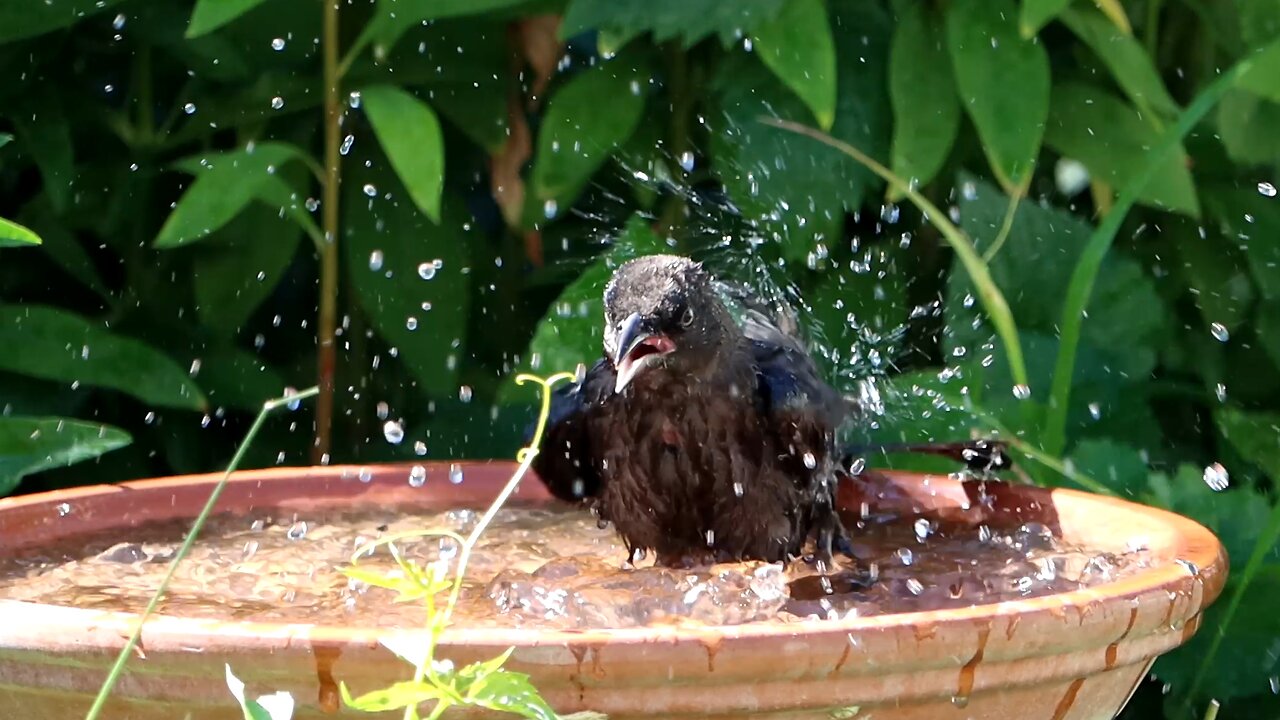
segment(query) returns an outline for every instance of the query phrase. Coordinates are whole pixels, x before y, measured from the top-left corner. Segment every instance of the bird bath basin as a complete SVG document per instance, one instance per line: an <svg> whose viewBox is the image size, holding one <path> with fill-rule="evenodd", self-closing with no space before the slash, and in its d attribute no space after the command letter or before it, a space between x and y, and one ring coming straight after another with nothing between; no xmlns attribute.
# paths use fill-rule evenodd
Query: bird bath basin
<svg viewBox="0 0 1280 720"><path fill-rule="evenodd" d="M525 673L558 712L594 711L618 719L719 717L929 719L1103 720L1119 711L1156 657L1189 640L1226 579L1226 554L1211 533L1192 521L1163 511L1080 492L906 474L871 474L863 483L841 487L840 503L952 527L1015 528L1031 524L1097 552L1124 554L1141 547L1142 564L1098 585L987 604L954 603L942 609L716 626L677 622L613 629L455 626L447 631L436 654L459 664L488 659L515 645L506 669ZM147 622L140 645L103 718L221 720L242 717L224 683L227 662L254 694L290 691L299 703L295 718L364 715L340 708L337 682L345 682L356 695L407 678L407 666L377 641L393 631L383 623L355 622L338 609L229 620L186 614L176 605ZM0 706L21 709L26 720L61 720L82 717L138 616L126 612L0 598ZM263 512L292 517L338 509L380 508L389 515L416 506L483 508L515 469L509 462L428 465L429 484L411 487L409 465L275 469L235 473L219 503L219 510L244 519ZM219 476L199 475L75 489L0 500L0 558L105 532L125 537L138 525L194 518ZM545 507L553 503L537 479L528 479L510 501L522 507ZM461 470L466 481L455 484L442 479Z"/></svg>

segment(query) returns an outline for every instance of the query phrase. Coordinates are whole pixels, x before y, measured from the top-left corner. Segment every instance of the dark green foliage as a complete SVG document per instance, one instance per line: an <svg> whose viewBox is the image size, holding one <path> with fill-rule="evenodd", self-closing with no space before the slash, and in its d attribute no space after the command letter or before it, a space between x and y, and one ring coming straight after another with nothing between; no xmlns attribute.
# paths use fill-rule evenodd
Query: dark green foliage
<svg viewBox="0 0 1280 720"><path fill-rule="evenodd" d="M1129 717L1200 717L1210 696L1225 702L1220 717L1280 717L1274 596L1280 586L1275 477L1280 470L1280 12L1277 0L1070 2L1063 0L383 0L342 4L338 47L325 46L320 5L309 0L0 0L0 494L220 468L263 400L315 383L321 342L336 348L335 413L318 418L312 405L268 424L248 464L307 463L317 421L333 427L332 462L511 455L533 412L514 372L556 373L599 357L601 289L612 267L632 255L671 250L697 256L728 279L755 283L771 298L803 299L799 315L833 378L876 410L849 438L882 442L954 440L1001 427L1031 448L1061 448L1057 469L1020 457L1033 480L1097 489L1188 514L1218 532L1232 557L1232 582L1193 643L1155 666L1160 682L1143 684ZM1066 404L1049 396L1070 280L1092 234L1180 114L1241 59L1252 64L1162 162L1121 225L1088 297ZM771 116L819 127L908 178L971 237L1016 320L1030 385L1025 400L971 278L930 223L865 167L812 139L759 122ZM338 87L338 208L326 207L325 87ZM518 674L487 675L495 706L526 691ZM317 338L322 293L336 301L335 337ZM320 283L328 243L337 243L336 286ZM1226 469L1230 487L1214 491L1205 480L1215 462ZM404 442L388 443L382 425L402 422ZM1043 431L1066 408L1065 438ZM919 459L880 456L875 463L919 466ZM325 78L326 51L339 70Z"/></svg>

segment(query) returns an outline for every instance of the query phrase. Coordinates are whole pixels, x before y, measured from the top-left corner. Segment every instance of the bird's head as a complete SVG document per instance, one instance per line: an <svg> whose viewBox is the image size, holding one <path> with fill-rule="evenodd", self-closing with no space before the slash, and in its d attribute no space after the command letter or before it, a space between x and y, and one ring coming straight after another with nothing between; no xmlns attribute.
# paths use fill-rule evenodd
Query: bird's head
<svg viewBox="0 0 1280 720"><path fill-rule="evenodd" d="M653 255L630 260L617 269L605 289L604 298L605 321L604 350L615 366L617 377L615 392L620 392L640 373L655 367L665 367L694 375L714 365L722 351L731 346L738 332L729 313L714 290L712 276L699 264L681 256Z"/></svg>

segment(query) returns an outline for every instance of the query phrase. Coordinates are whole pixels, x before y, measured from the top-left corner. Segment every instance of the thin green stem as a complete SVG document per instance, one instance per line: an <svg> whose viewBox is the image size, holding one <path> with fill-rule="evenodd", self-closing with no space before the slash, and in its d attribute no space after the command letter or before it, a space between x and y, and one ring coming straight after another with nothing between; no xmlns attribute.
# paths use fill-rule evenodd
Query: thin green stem
<svg viewBox="0 0 1280 720"><path fill-rule="evenodd" d="M141 616L134 630L120 652L94 702L84 720L97 720L125 666L137 646L144 624L157 608L173 578L177 568L189 553L203 527L214 508L231 475L243 460L246 453L270 413L282 406L315 396L319 388L313 387L299 393L289 395L266 402L230 462L222 477L213 489L203 508L194 521L190 530Z"/></svg>
<svg viewBox="0 0 1280 720"><path fill-rule="evenodd" d="M339 258L338 254L339 228L339 187L341 168L340 140L341 104L339 95L341 80L338 66L339 18L338 0L323 0L323 28L324 136L325 174L323 185L322 217L323 233L320 255L320 280L317 337L317 384L320 390L316 408L315 439L312 453L314 464L324 464L328 461L332 440L336 362L336 335Z"/></svg>
<svg viewBox="0 0 1280 720"><path fill-rule="evenodd" d="M1052 455L1060 455L1065 447L1068 409L1074 373L1075 358L1081 335L1084 313L1100 268L1125 217L1154 175L1158 166L1219 100L1252 62L1246 58L1224 73L1201 93L1180 115L1176 124L1166 132L1148 155L1136 175L1127 183L1112 209L1091 236L1072 275L1062 315L1058 354L1053 375L1042 447Z"/></svg>
<svg viewBox="0 0 1280 720"><path fill-rule="evenodd" d="M1157 60L1158 48L1160 15L1164 0L1148 0L1146 18L1144 25L1144 44L1153 62Z"/></svg>
<svg viewBox="0 0 1280 720"><path fill-rule="evenodd" d="M1021 188L1010 197L1007 209L1000 229L992 244L983 256L983 261L988 264L999 252L1009 236L1019 204L1025 193L1025 188Z"/></svg>
<svg viewBox="0 0 1280 720"><path fill-rule="evenodd" d="M1220 703L1216 700L1210 700L1208 708L1207 708L1204 716L1204 720L1216 720L1220 707Z"/></svg>
<svg viewBox="0 0 1280 720"><path fill-rule="evenodd" d="M901 177L856 148L823 132L799 123L770 117L761 117L762 123L804 135L830 146L850 156L890 184L896 187L924 213L927 220L937 228L959 258L973 281L982 303L1004 344L1009 363L1011 375L1016 385L1029 387L1029 382L1016 325L1006 300L991 277L988 269L967 235L948 220L945 214Z"/></svg>

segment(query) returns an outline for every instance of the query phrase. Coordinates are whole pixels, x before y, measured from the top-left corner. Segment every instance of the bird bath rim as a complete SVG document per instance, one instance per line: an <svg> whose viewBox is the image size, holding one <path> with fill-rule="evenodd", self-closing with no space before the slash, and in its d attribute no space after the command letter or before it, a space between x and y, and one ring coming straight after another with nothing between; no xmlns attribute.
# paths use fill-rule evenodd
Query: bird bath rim
<svg viewBox="0 0 1280 720"><path fill-rule="evenodd" d="M1050 489L990 483L1030 498L1029 506L1047 501L1054 506L1095 505L1097 510L1130 511L1151 525L1164 526L1175 547L1161 546L1162 563L1127 577L1084 589L1024 599L946 609L890 613L857 618L785 623L767 622L720 626L659 626L581 630L449 627L440 639L440 647L557 647L579 649L660 642L680 644L694 642L710 647L728 641L784 637L799 640L909 627L938 629L1043 613L1080 612L1082 627L1099 603L1127 598L1135 605L1141 596L1173 590L1191 581L1201 592L1176 615L1172 604L1165 623L1182 623L1192 619L1217 598L1226 582L1227 559L1222 545L1206 528L1183 516L1119 499L1063 488ZM255 491L263 495L257 507L307 507L304 497L272 492L309 481L325 481L324 490L345 489L345 493L314 493L330 501L316 505L330 507L343 496L371 501L384 495L421 501L441 487L449 493L451 505L485 505L517 467L510 461L462 461L270 468L233 473L215 511L226 511L229 502L244 498L234 508L252 507ZM202 503L178 502L206 497L222 473L210 473L139 480L113 485L84 486L0 500L0 548L16 539L18 547L34 544L42 526L77 513L95 522L77 529L79 533L123 524L92 515L97 510L128 503L129 496L142 492L157 498L173 490L172 502L135 521L193 517ZM143 629L147 647L278 647L280 639L304 636L312 645L363 645L405 630L383 627L185 618L156 613ZM121 628L132 628L139 613L92 610L0 599L0 614L31 619L0 630L0 648L40 636L40 628L91 627L101 643L54 632L40 644L119 646ZM885 471L877 475L926 511L944 511L965 506L965 486L947 476ZM467 478L462 484L411 488L403 481L414 464L427 466L429 474L439 477L451 466L460 466ZM518 502L555 502L531 473L511 499ZM373 476L366 484L355 479L364 472ZM842 505L848 505L846 488L842 488Z"/></svg>

